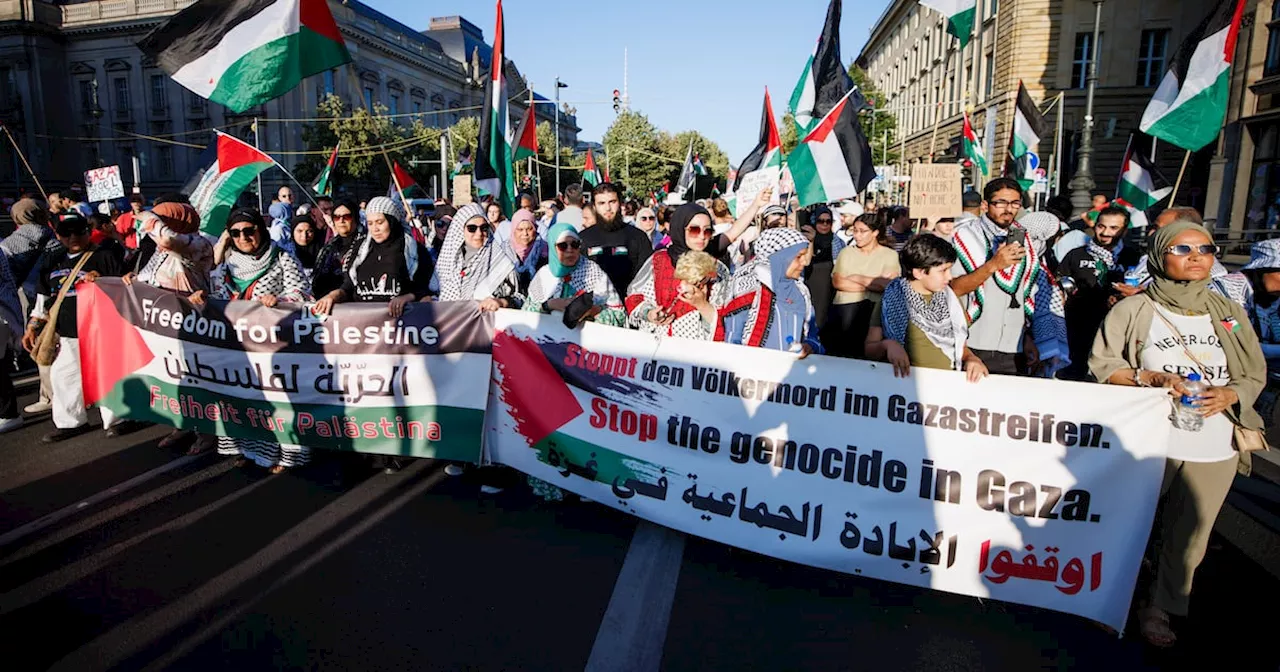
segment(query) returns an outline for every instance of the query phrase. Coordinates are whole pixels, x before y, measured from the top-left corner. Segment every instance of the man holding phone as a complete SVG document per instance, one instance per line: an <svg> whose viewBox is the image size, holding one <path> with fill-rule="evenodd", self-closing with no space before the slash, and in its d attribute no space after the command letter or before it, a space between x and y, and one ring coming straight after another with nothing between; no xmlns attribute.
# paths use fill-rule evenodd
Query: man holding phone
<svg viewBox="0 0 1280 672"><path fill-rule="evenodd" d="M1023 190L1017 181L1009 178L997 178L987 183L983 195L987 212L980 218L968 221L956 229L953 241L958 257L953 272L952 288L966 310L970 324L968 342L970 349L983 360L992 374L1027 375L1038 367L1038 355L1029 327L1034 310L1039 276L1041 272L1039 255L1027 241L1027 232L1016 221L1023 204Z"/></svg>

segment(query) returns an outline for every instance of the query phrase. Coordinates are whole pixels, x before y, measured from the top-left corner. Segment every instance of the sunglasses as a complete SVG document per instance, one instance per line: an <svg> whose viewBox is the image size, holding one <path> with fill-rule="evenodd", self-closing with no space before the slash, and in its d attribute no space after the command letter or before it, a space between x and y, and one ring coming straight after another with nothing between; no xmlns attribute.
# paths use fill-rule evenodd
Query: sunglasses
<svg viewBox="0 0 1280 672"><path fill-rule="evenodd" d="M833 223L833 219L829 217L820 217L816 219L816 223L826 223L828 224Z"/></svg>
<svg viewBox="0 0 1280 672"><path fill-rule="evenodd" d="M1216 255L1220 248L1214 244L1205 244L1194 246L1186 244L1181 244L1168 247L1164 254L1179 257L1188 256L1195 252L1201 255Z"/></svg>
<svg viewBox="0 0 1280 672"><path fill-rule="evenodd" d="M351 214L333 214L332 218L337 221L353 221L355 217Z"/></svg>
<svg viewBox="0 0 1280 672"><path fill-rule="evenodd" d="M640 216L638 219L641 221L654 221L656 218L652 216Z"/></svg>
<svg viewBox="0 0 1280 672"><path fill-rule="evenodd" d="M243 228L236 228L228 230L231 238L236 239L243 237L255 237L258 235L256 227L247 227Z"/></svg>
<svg viewBox="0 0 1280 672"><path fill-rule="evenodd" d="M556 248L561 251L566 251L571 249L576 250L580 249L582 243L578 240L569 240L556 243Z"/></svg>
<svg viewBox="0 0 1280 672"><path fill-rule="evenodd" d="M686 236L711 236L715 228L712 226L702 227L692 226L686 226Z"/></svg>
<svg viewBox="0 0 1280 672"><path fill-rule="evenodd" d="M714 276L708 276L697 282L694 286L699 288L708 287L714 285L718 281L718 277Z"/></svg>
<svg viewBox="0 0 1280 672"><path fill-rule="evenodd" d="M492 230L492 226L488 224L479 225L469 224L464 227L468 233L475 233L478 231L483 232L487 234Z"/></svg>

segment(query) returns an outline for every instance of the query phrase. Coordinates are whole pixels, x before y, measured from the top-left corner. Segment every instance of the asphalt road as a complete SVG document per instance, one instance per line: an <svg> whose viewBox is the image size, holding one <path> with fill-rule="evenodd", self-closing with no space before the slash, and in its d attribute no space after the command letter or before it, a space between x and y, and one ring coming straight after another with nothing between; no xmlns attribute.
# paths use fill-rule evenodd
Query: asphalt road
<svg viewBox="0 0 1280 672"><path fill-rule="evenodd" d="M1133 629L1122 640L1081 619L1041 610L918 589L799 566L663 530L592 503L544 504L513 488L496 497L483 497L469 477L451 478L433 461L421 461L393 476L372 471L357 460L324 460L295 473L272 476L257 468L239 469L213 454L194 458L155 447L165 430L153 427L110 441L99 430L53 447L38 443L50 426L46 420L0 438L0 660L4 670L98 669L265 670L285 669L568 670L584 669L749 670L1126 670L1216 668L1271 671L1280 668L1274 608L1280 601L1279 559L1236 547L1239 512L1224 516L1197 581L1190 620L1181 624L1179 647L1168 653L1147 648ZM653 553L654 535L668 545Z"/></svg>

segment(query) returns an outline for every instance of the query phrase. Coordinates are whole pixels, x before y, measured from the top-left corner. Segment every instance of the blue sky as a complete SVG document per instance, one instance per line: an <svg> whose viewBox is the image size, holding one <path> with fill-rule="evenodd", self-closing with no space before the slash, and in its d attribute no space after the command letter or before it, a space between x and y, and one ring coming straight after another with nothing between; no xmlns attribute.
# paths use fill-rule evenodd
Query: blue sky
<svg viewBox="0 0 1280 672"><path fill-rule="evenodd" d="M680 0L646 0L634 3L603 0L504 0L507 53L539 92L551 98L556 75L569 85L560 96L577 107L582 140L599 141L614 117L610 100L613 88L623 88L623 47L629 48L629 86L632 108L647 115L657 127L674 132L694 128L718 143L736 165L756 143L764 87L768 85L776 114L780 115L821 30L828 0L791 0L787 2ZM412 27L424 30L433 16L461 15L484 30L486 40L492 44L495 4L492 0L366 0L371 6ZM889 0L845 0L842 17L842 58L847 62L855 58Z"/></svg>

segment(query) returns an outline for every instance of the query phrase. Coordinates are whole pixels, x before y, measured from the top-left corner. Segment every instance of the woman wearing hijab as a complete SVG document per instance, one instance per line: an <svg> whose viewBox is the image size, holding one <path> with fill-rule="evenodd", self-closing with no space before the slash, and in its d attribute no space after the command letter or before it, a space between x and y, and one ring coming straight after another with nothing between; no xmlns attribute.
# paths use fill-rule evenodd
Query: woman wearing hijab
<svg viewBox="0 0 1280 672"><path fill-rule="evenodd" d="M435 269L435 283L439 290L439 301L480 301L482 310L496 310L500 308L518 308L521 304L516 258L507 245L495 242L493 226L486 217L484 207L476 202L460 208L451 223Z"/></svg>
<svg viewBox="0 0 1280 672"><path fill-rule="evenodd" d="M649 235L652 246L656 250L660 249L665 235L663 231L658 227L657 214L653 208L645 207L639 209L635 218L636 226L642 231Z"/></svg>
<svg viewBox="0 0 1280 672"><path fill-rule="evenodd" d="M212 242L199 232L200 216L192 205L168 201L155 206L151 211L139 213L135 219L140 243L145 238L154 242L156 250L147 263L136 275L137 280L149 285L185 293L209 289L209 278L214 266L214 247ZM127 284L136 277L131 272L124 279Z"/></svg>
<svg viewBox="0 0 1280 672"><path fill-rule="evenodd" d="M813 228L804 230L805 235L812 241L812 259L805 272L805 284L809 289L816 316L816 322L820 329L826 324L827 315L834 296L832 273L835 261L845 246L844 240L834 234L834 216L830 209L820 205L813 214Z"/></svg>
<svg viewBox="0 0 1280 672"><path fill-rule="evenodd" d="M512 234L508 245L517 263L516 269L519 276L519 293L523 295L527 293L528 287L537 271L548 263L549 251L547 243L537 235L536 217L531 211L521 209L512 218Z"/></svg>
<svg viewBox="0 0 1280 672"><path fill-rule="evenodd" d="M1184 393L1182 372L1198 372L1210 387L1200 396L1197 405L1204 418L1200 431L1187 431L1174 425L1168 446L1161 505L1158 558L1148 604L1140 612L1140 630L1147 641L1158 647L1172 646L1176 640L1169 615L1186 616L1194 573L1204 556L1212 527L1237 472L1247 473L1251 465L1249 453L1236 451L1234 430L1241 429L1245 438L1264 425L1252 405L1265 384L1266 362L1246 312L1239 305L1211 291L1208 287L1217 248L1208 230L1183 218L1160 229L1153 237L1148 258L1151 283L1144 292L1116 303L1105 319L1090 354L1089 365L1096 380L1119 385L1170 388L1173 397Z"/></svg>
<svg viewBox="0 0 1280 672"><path fill-rule="evenodd" d="M800 353L802 359L811 353L823 354L824 350L818 339L814 310L807 289L800 280L811 255L809 241L797 229L777 228L763 232L755 245L756 257L733 276L730 302L721 310L727 342Z"/></svg>
<svg viewBox="0 0 1280 672"><path fill-rule="evenodd" d="M656 251L643 262L629 288L626 303L629 323L633 326L656 335L669 336L685 333L697 333L701 316L692 305L678 300L680 281L676 278L675 270L681 258L691 251L705 251L715 235L711 214L703 207L693 202L678 207L672 215L669 231L670 243L666 248ZM711 302L718 308L723 307L728 299L729 271L722 263L716 263L717 278L708 286L712 289Z"/></svg>
<svg viewBox="0 0 1280 672"><path fill-rule="evenodd" d="M612 326L625 327L626 319L622 303L608 277L599 266L582 255L581 240L577 231L572 225L561 223L552 226L549 232L549 241L554 243L554 249L548 259L548 264L538 271L530 285L528 297L523 309L538 312L547 312L563 309L575 297L590 291L595 308L600 311L593 318L595 322Z"/></svg>
<svg viewBox="0 0 1280 672"><path fill-rule="evenodd" d="M199 290L191 295L190 301L197 306L205 304L206 295L215 299L258 301L269 308L280 302L303 303L312 299L310 285L298 260L272 243L267 225L260 213L252 208L234 210L228 217L226 229L231 244L224 251L225 261L212 272L209 291ZM236 464L243 465L248 459L278 475L288 467L301 466L309 461L310 450L302 446L257 439L218 437L219 454L239 456Z"/></svg>
<svg viewBox="0 0 1280 672"><path fill-rule="evenodd" d="M886 287L882 299L873 309L873 322L867 333L865 352L867 357L892 363L896 377L907 377L912 366L945 370L964 371L972 383L989 374L984 364L967 346L968 328L964 311L955 293L950 289L951 271L958 255L951 243L937 236L917 236L908 241L901 253L901 276Z"/></svg>
<svg viewBox="0 0 1280 672"><path fill-rule="evenodd" d="M358 248L363 235L358 220L358 207L352 201L342 201L334 207L331 216L333 237L319 250L312 271L312 285L314 295L322 297L341 287L345 280L345 262L354 249Z"/></svg>
<svg viewBox="0 0 1280 672"><path fill-rule="evenodd" d="M433 269L430 257L426 250L404 227L396 216L399 210L388 197L377 197L370 200L366 208L368 234L361 239L349 258L342 286L328 293L318 300L312 310L317 315L328 315L334 304L351 301L389 303L388 312L394 317L401 316L406 305L427 296Z"/></svg>
<svg viewBox="0 0 1280 672"><path fill-rule="evenodd" d="M310 280L319 254L323 246L319 233L310 215L297 215L292 220L292 238L294 246L294 253Z"/></svg>

